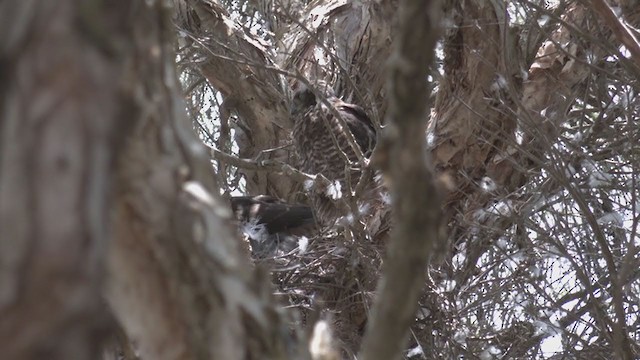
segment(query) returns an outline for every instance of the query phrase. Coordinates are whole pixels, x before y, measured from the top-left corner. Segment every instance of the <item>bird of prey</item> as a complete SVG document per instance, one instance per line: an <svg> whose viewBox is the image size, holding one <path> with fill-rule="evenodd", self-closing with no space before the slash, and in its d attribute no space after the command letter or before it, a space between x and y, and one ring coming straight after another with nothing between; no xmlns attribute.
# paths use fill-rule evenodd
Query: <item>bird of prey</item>
<svg viewBox="0 0 640 360"><path fill-rule="evenodd" d="M376 128L362 107L345 102L335 96L327 87L314 90L304 85L295 91L290 110L293 121L293 138L296 149L301 161L301 170L312 175L320 174L333 183L332 188L325 191L316 191L310 195L313 207L320 223L324 225L332 225L340 218L347 215L338 203L342 192L353 191L360 180L364 164L376 145ZM367 196L371 196L375 185L372 177L365 180L369 183L358 200L366 201Z"/></svg>
<svg viewBox="0 0 640 360"><path fill-rule="evenodd" d="M231 198L231 205L233 213L240 224L241 230L248 236L254 255L261 257L267 257L274 254L279 250L286 252L293 250L297 245L297 237L311 232L316 223L312 210L309 206L296 204L289 204L280 199L265 195L256 196L236 196Z"/></svg>

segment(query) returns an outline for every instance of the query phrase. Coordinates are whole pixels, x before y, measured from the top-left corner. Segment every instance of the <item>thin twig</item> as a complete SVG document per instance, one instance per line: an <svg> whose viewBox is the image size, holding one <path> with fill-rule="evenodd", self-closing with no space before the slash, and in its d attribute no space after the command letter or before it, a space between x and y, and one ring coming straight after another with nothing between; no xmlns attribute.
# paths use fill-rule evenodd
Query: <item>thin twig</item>
<svg viewBox="0 0 640 360"><path fill-rule="evenodd" d="M283 162L275 160L253 160L240 158L223 152L214 148L210 148L211 155L215 159L236 167L249 170L259 171L274 172L286 175L291 177L297 181L304 183L306 181L311 181L318 182L318 176L304 173Z"/></svg>

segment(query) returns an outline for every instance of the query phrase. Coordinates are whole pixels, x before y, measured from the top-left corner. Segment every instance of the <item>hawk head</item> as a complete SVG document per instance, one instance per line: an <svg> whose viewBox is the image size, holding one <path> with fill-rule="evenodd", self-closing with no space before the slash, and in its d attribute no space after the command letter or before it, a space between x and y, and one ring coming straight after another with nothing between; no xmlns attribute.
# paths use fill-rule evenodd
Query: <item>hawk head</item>
<svg viewBox="0 0 640 360"><path fill-rule="evenodd" d="M324 81L320 80L315 83L313 89L300 81L299 86L294 92L290 110L291 115L296 115L304 113L308 109L313 107L322 102L316 98L316 94L320 94L324 95L326 99L333 99L336 97L333 89Z"/></svg>

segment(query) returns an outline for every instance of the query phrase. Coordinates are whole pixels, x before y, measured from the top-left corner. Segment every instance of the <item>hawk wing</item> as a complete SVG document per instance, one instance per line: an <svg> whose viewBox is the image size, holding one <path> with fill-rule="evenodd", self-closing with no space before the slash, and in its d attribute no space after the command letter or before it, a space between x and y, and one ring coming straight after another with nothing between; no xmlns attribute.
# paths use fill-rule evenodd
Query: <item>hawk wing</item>
<svg viewBox="0 0 640 360"><path fill-rule="evenodd" d="M305 205L291 204L287 203L280 199L274 197L263 195L257 196L236 196L231 198L231 203L232 209L237 219L242 222L249 222L253 221L257 224L264 224L269 234L285 233L290 234L294 234L302 228L314 225L315 223L313 214L311 208Z"/></svg>
<svg viewBox="0 0 640 360"><path fill-rule="evenodd" d="M360 106L339 101L335 106L347 124L349 129L365 157L369 158L376 144L376 131L373 123L366 113L364 109Z"/></svg>
<svg viewBox="0 0 640 360"><path fill-rule="evenodd" d="M272 257L279 253L288 253L298 246L298 236L309 235L314 230L316 222L311 207L305 205L289 204L277 198L263 195L257 196L237 196L231 198L231 207L239 223L240 230L248 238L253 256L260 258Z"/></svg>

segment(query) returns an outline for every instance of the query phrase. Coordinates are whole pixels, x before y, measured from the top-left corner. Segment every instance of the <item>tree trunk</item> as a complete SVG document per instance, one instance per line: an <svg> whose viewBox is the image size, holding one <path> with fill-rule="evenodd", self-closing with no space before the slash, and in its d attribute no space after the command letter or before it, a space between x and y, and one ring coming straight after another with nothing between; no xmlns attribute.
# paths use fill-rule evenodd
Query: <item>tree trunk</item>
<svg viewBox="0 0 640 360"><path fill-rule="evenodd" d="M128 15L132 7L129 1L118 1L112 6L67 0L58 2L10 1L0 5L0 61L3 81L0 86L0 277L0 347L6 359L92 359L97 357L102 339L111 326L107 309L100 297L104 279L104 262L111 236L110 208L116 161L132 120L128 115L131 108L120 82L130 50Z"/></svg>

